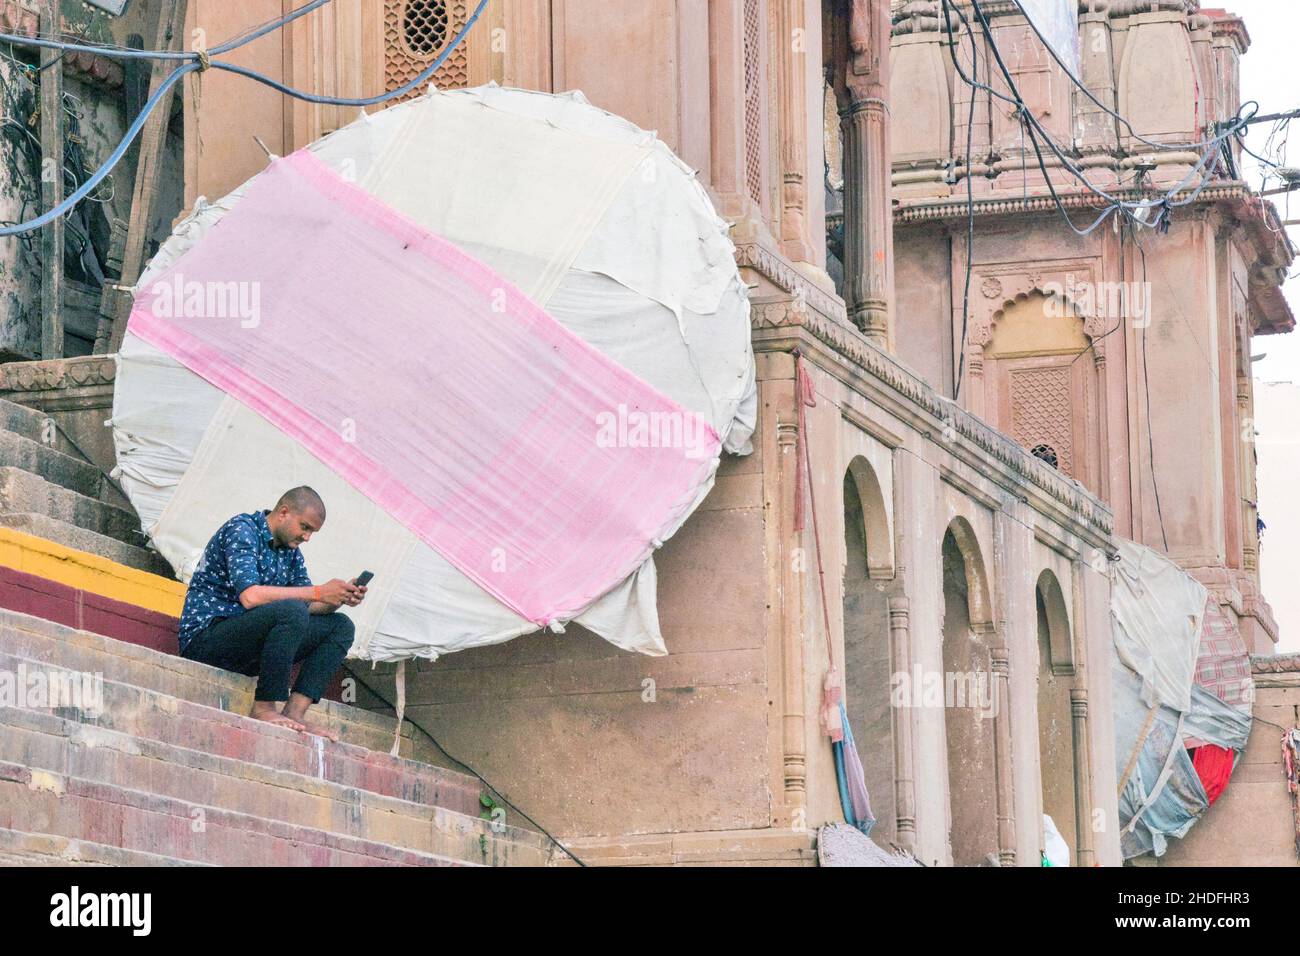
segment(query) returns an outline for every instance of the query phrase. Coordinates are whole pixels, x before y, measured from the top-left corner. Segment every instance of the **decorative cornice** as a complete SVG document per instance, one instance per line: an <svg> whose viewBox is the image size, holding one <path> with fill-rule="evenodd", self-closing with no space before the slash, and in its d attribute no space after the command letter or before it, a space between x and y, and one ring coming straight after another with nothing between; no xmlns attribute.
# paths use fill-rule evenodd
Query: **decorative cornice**
<svg viewBox="0 0 1300 956"><path fill-rule="evenodd" d="M63 59L66 71L91 82L97 83L108 89L118 89L124 85L125 73L123 66L117 62L99 54L82 51L73 51L66 54Z"/></svg>
<svg viewBox="0 0 1300 956"><path fill-rule="evenodd" d="M1282 655L1252 655L1251 660L1252 673L1257 675L1264 674L1300 674L1300 652Z"/></svg>
<svg viewBox="0 0 1300 956"><path fill-rule="evenodd" d="M1213 34L1216 39L1222 38L1234 42L1239 55L1244 54L1249 48L1252 41L1245 23L1241 17L1222 11L1209 11L1208 14L1213 22Z"/></svg>
<svg viewBox="0 0 1300 956"><path fill-rule="evenodd" d="M0 393L33 392L112 385L116 375L116 364L114 356L96 355L71 358L7 363L0 366Z"/></svg>
<svg viewBox="0 0 1300 956"><path fill-rule="evenodd" d="M868 398L907 420L920 432L954 435L953 452L960 457L964 445L967 463L1020 499L1028 502L1027 489L1039 495L1033 506L1061 525L1086 536L1094 544L1108 546L1113 533L1113 515L1110 509L1081 485L1034 456L1008 437L937 393L917 375L872 344L848 322L842 302L829 311L816 308L812 297L801 300L796 290L807 283L791 267L764 270L761 265L778 260L753 252L746 261L795 298L772 301L751 301L751 322L756 344L784 350L799 344L800 335L817 342L850 366L873 379L877 388Z"/></svg>
<svg viewBox="0 0 1300 956"><path fill-rule="evenodd" d="M752 268L769 279L782 290L789 293L812 308L826 315L847 315L844 301L838 296L828 293L811 282L797 270L782 256L758 242L749 242L737 245L735 258L738 266Z"/></svg>
<svg viewBox="0 0 1300 956"><path fill-rule="evenodd" d="M917 33L938 31L942 24L939 0L911 0L903 5L902 10L894 14L893 19L892 35L896 36Z"/></svg>
<svg viewBox="0 0 1300 956"><path fill-rule="evenodd" d="M88 51L68 51L61 57L64 71L88 81L100 84L109 89L116 89L123 86L125 73L121 64L100 54ZM6 0L0 7L0 25L6 33L35 38L39 33L39 12L23 4Z"/></svg>
<svg viewBox="0 0 1300 956"><path fill-rule="evenodd" d="M1200 6L1199 0L1115 0L1112 6L1111 13L1112 17L1126 17L1139 14L1164 11L1181 12L1190 14L1199 12Z"/></svg>
<svg viewBox="0 0 1300 956"><path fill-rule="evenodd" d="M923 222L964 220L968 215L967 200L954 196L935 200L907 200L894 209L894 222L896 226ZM1050 195L1028 197L1013 197L976 199L973 205L975 217L981 217L1041 213L1055 211L1056 206ZM1194 205L1201 206L1232 200L1245 200L1251 196L1248 186L1239 182L1226 182L1206 187L1195 200ZM1068 209L1086 209L1099 212L1097 196L1085 190L1065 193L1058 189L1062 204ZM1123 190L1111 193L1117 197L1138 201L1149 197L1139 190ZM1184 190L1179 196L1189 195L1191 190Z"/></svg>

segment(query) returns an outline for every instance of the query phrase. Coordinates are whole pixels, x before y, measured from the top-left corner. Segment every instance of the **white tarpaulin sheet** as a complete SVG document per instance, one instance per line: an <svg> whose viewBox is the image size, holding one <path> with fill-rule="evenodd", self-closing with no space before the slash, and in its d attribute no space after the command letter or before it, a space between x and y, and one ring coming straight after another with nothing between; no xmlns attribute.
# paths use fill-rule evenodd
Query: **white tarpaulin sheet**
<svg viewBox="0 0 1300 956"><path fill-rule="evenodd" d="M1142 699L1149 706L1161 704L1183 714L1188 710L1208 591L1174 563L1147 547L1121 539L1112 595L1113 638L1120 661L1142 679Z"/></svg>
<svg viewBox="0 0 1300 956"><path fill-rule="evenodd" d="M587 104L579 94L550 95L488 87L433 94L361 119L309 147L316 159L431 232L438 233L502 274L573 334L712 425L728 452L747 453L757 410L746 292L735 267L730 239L691 171L651 134ZM219 525L235 513L269 506L290 486L308 483L322 493L328 508L327 526L303 550L314 579L351 578L363 565L376 573L366 603L350 612L358 624L354 653L377 660L425 657L510 639L537 627L504 605L272 424L129 330L120 353L113 419L121 481L157 548L187 581L203 547ZM653 557L572 618L620 647L652 654L666 652L657 619ZM240 201L248 184L215 203L201 202L164 245L136 287L143 291ZM711 471L682 520L712 487ZM412 349L437 349L432 342L411 342Z"/></svg>
<svg viewBox="0 0 1300 956"><path fill-rule="evenodd" d="M1078 6L1076 0L1020 0L1024 11L1058 55L1076 77L1080 76L1081 64L1077 14Z"/></svg>

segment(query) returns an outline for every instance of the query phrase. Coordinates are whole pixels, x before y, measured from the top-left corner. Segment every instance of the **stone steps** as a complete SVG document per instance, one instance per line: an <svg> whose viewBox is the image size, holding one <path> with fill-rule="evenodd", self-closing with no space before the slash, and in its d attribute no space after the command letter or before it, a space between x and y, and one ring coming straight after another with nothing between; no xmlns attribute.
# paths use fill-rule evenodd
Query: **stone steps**
<svg viewBox="0 0 1300 956"><path fill-rule="evenodd" d="M466 862L508 865L512 863L539 864L545 861L544 843L534 834L506 827L497 833L487 821L457 811L405 801L302 774L137 737L30 709L0 707L0 760L59 777L124 789L139 789L202 809L227 807L271 821L300 825L331 833Z"/></svg>
<svg viewBox="0 0 1300 956"><path fill-rule="evenodd" d="M107 845L133 851L219 865L318 866L425 866L456 865L458 861L293 824L283 823L224 808L202 807L143 791L55 775L9 763L0 763L0 827Z"/></svg>
<svg viewBox="0 0 1300 956"><path fill-rule="evenodd" d="M7 431L30 440L45 444L44 439L46 432L45 423L48 417L45 413L5 399L0 398L0 431Z"/></svg>
<svg viewBox="0 0 1300 956"><path fill-rule="evenodd" d="M428 806L438 806L474 817L479 813L482 785L471 776L341 742L327 744L324 738L304 735L292 730L104 678L102 685L102 706L98 715L67 706L42 708L42 712L129 736L287 771L349 787ZM0 652L0 669L14 673L57 672L80 676L79 672Z"/></svg>
<svg viewBox="0 0 1300 956"><path fill-rule="evenodd" d="M0 828L107 846L181 861L249 865L545 865L551 861L549 840L531 831L478 818L480 783L470 776L387 755L394 729L393 719L325 700L309 716L341 733L340 744L247 718L256 680L14 611L0 610L0 670L16 675L40 672L46 679L70 672L99 676L103 707L96 712L91 701L54 708L49 701L15 700L20 706L0 708ZM29 851L0 845L0 859ZM401 743L410 752L409 734Z"/></svg>
<svg viewBox="0 0 1300 956"><path fill-rule="evenodd" d="M160 575L174 581L175 574L169 563L158 553L149 548L128 543L44 514L29 512L0 513L0 526L7 527L48 540L72 549L97 555L125 566Z"/></svg>
<svg viewBox="0 0 1300 956"><path fill-rule="evenodd" d="M99 467L85 460L64 435L52 427L46 413L0 398L0 525L41 537L74 549L99 555L118 563L174 579L175 574L163 557L149 547L134 510L111 503L122 498L110 485Z"/></svg>
<svg viewBox="0 0 1300 956"><path fill-rule="evenodd" d="M15 467L34 474L49 482L88 497L98 499L103 489L104 476L98 467L83 460L63 453L43 443L13 432L0 430L0 464Z"/></svg>
<svg viewBox="0 0 1300 956"><path fill-rule="evenodd" d="M143 547L147 543L134 512L104 502L47 480L40 475L12 465L0 465L0 513L15 514L40 514L137 547Z"/></svg>
<svg viewBox="0 0 1300 956"><path fill-rule="evenodd" d="M195 704L235 714L247 714L252 708L256 679L85 631L81 631L18 612L0 609L0 651L16 657L45 661L66 669L101 674L105 680L128 684ZM392 744L395 727L391 719L323 699L311 712L318 723L338 732L342 741L371 750L387 752ZM411 754L410 734L405 729L399 754Z"/></svg>
<svg viewBox="0 0 1300 956"><path fill-rule="evenodd" d="M146 852L126 850L119 847L47 834L40 834L0 828L0 866L27 867L37 866L68 867L190 867L211 865Z"/></svg>

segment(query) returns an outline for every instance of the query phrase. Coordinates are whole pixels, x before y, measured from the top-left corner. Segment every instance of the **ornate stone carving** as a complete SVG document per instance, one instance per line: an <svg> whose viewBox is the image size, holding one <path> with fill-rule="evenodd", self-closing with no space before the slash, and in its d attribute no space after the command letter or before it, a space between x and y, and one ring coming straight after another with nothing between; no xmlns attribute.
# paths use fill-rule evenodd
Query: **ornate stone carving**
<svg viewBox="0 0 1300 956"><path fill-rule="evenodd" d="M890 55L890 6L887 0L850 0L846 24L841 13L829 37L829 79L835 94L841 122L844 183L843 208L844 217L843 242L844 293L850 320L875 344L889 349L893 340L891 327L893 243L891 215L891 169L890 118L887 104Z"/></svg>
<svg viewBox="0 0 1300 956"><path fill-rule="evenodd" d="M404 85L425 69L463 28L469 16L465 0L384 0L384 34L385 46L384 73L385 89L392 90ZM429 80L439 88L459 88L469 86L468 44L462 41ZM394 102L423 94L425 89L414 89Z"/></svg>
<svg viewBox="0 0 1300 956"><path fill-rule="evenodd" d="M965 198L952 197L937 201L912 200L901 203L894 211L895 226L922 222L941 221L964 222L967 215L967 204ZM975 198L974 209L976 217L994 216L1055 211L1057 207L1049 195L1044 197L983 199ZM1231 200L1252 201L1246 187L1240 184L1209 185L1201 192L1194 205L1208 205ZM1062 192L1060 196L1062 205L1068 209L1096 209L1096 198L1092 193L1081 190L1073 194ZM1135 190L1110 190L1111 194L1126 199L1137 201L1150 198Z"/></svg>
<svg viewBox="0 0 1300 956"><path fill-rule="evenodd" d="M795 296L796 301L829 317L839 317L847 323L846 307L840 298L824 291L810 282L786 260L770 249L758 243L744 243L736 247L736 261L739 266L753 268L769 279L782 290Z"/></svg>
<svg viewBox="0 0 1300 956"><path fill-rule="evenodd" d="M892 33L896 35L936 31L940 29L943 22L940 12L939 0L912 0L903 6L902 11L894 15Z"/></svg>
<svg viewBox="0 0 1300 956"><path fill-rule="evenodd" d="M0 365L0 392L31 392L112 384L116 374L116 365L113 356L86 356L73 358L24 362L13 362Z"/></svg>
<svg viewBox="0 0 1300 956"><path fill-rule="evenodd" d="M1113 533L1113 515L1109 508L1081 485L1031 455L1015 441L939 395L919 377L896 362L882 350L870 344L860 332L845 321L843 308L820 308L829 298L822 294L805 298L806 308L792 307L792 303L757 303L750 308L753 329L767 336L779 331L803 331L875 381L918 416L927 417L936 434L948 425L955 436L1014 475L1016 479L1035 488L1071 514L1058 516L1063 523L1078 522L1080 532L1089 533L1090 543L1104 547ZM738 261L757 269L786 291L808 286L791 267L779 268L779 259L752 243L737 250Z"/></svg>
<svg viewBox="0 0 1300 956"><path fill-rule="evenodd" d="M1072 412L1069 368L1065 366L1017 369L1011 373L1012 434L1023 446L1032 449L1044 444L1054 453L1060 470L1069 475L1074 475L1074 455L1072 431Z"/></svg>

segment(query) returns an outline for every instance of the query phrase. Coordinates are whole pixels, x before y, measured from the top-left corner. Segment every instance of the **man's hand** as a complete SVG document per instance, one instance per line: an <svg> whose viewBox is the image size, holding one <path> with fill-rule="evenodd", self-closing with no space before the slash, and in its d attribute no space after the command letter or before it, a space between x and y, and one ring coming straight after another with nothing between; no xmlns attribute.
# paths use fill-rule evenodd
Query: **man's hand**
<svg viewBox="0 0 1300 956"><path fill-rule="evenodd" d="M349 602L350 606L355 606L360 604L364 599L367 590L367 586L359 585L355 584L356 578L351 583L354 591L356 592L355 599Z"/></svg>
<svg viewBox="0 0 1300 956"><path fill-rule="evenodd" d="M345 581L341 579L333 579L319 586L321 602L337 607L344 604L351 606L358 605L364 596L365 588L356 586L353 582Z"/></svg>

